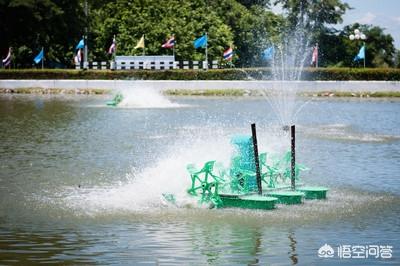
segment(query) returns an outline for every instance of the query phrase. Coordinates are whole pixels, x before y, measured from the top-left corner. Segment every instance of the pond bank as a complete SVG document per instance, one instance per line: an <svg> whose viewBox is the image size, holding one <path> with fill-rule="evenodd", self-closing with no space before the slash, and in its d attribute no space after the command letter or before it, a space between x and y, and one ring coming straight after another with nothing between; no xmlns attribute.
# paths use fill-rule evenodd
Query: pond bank
<svg viewBox="0 0 400 266"><path fill-rule="evenodd" d="M163 95L171 96L203 96L232 97L259 97L268 96L270 92L263 90L227 89L215 89L199 90L177 89L176 89L162 91ZM23 94L73 94L98 95L113 94L113 89L73 89L51 88L45 88L33 87L31 88L16 88L10 89L0 88L0 93ZM350 91L342 91L328 90L330 91L308 92L300 92L296 94L305 97L335 97L376 98L400 98L400 91L364 91L360 92Z"/></svg>
<svg viewBox="0 0 400 266"><path fill-rule="evenodd" d="M294 88L299 92L323 92L327 91L350 92L400 92L400 81L282 81L271 81L263 80L259 81L255 80L247 81L240 80L232 81L216 80L192 81L184 80L60 80L0 80L0 88L7 89L40 88L44 89L93 90L115 90L115 91L127 89L152 89L161 91L170 90L189 90L244 90L248 91L257 90L270 90L276 88Z"/></svg>

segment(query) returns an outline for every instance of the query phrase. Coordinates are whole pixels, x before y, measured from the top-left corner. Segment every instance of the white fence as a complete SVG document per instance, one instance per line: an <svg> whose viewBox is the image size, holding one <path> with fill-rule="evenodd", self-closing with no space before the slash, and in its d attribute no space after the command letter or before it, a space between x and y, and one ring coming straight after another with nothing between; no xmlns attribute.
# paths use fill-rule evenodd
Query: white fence
<svg viewBox="0 0 400 266"><path fill-rule="evenodd" d="M174 61L173 56L117 56L115 61L89 62L75 65L75 69L96 69L100 70L111 69L123 70L146 69L153 70L176 69L206 69L206 61ZM214 60L208 62L208 69L215 69L219 68L218 61Z"/></svg>

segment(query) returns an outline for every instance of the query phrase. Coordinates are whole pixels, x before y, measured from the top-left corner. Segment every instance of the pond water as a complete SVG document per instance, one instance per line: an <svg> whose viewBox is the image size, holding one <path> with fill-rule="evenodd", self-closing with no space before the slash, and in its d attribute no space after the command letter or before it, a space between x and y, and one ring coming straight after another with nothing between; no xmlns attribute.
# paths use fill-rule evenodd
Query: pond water
<svg viewBox="0 0 400 266"><path fill-rule="evenodd" d="M384 264L399 265L400 231L400 102L388 100L354 99L298 99L300 104L308 102L297 116L297 159L312 169L303 176L304 183L329 186L328 200L308 201L298 206L280 206L274 211L199 208L185 193L191 182L185 170L187 163L201 164L212 159L227 163L233 153L229 138L234 134L251 134L250 123L256 122L260 146L259 150L278 153L288 148L289 140L278 125L277 117L266 100L261 98L169 98L148 106L144 102L139 106L126 104L120 108L108 108L104 106L106 96L88 96L0 95L0 264L16 264L59 263L63 264L228 265L291 265ZM391 258L374 257L362 258L340 258L337 248L344 245L369 247L378 244L382 250L391 245ZM331 245L335 253L333 258L320 258L317 251L325 244ZM175 193L179 206L170 206L162 198L161 193Z"/></svg>

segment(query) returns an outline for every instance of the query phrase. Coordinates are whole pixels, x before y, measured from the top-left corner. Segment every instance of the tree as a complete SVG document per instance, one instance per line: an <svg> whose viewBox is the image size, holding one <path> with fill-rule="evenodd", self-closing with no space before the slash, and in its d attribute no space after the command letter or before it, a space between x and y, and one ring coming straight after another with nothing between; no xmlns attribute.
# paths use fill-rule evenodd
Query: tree
<svg viewBox="0 0 400 266"><path fill-rule="evenodd" d="M324 28L328 24L336 24L342 22L342 17L346 11L350 8L348 4L344 3L340 0L275 0L274 5L281 4L283 9L286 11L289 28L292 30L297 27L301 27L308 31L319 31Z"/></svg>
<svg viewBox="0 0 400 266"><path fill-rule="evenodd" d="M254 6L267 7L269 6L270 2L270 0L239 0L235 2L237 2L246 7L246 8L250 8Z"/></svg>
<svg viewBox="0 0 400 266"><path fill-rule="evenodd" d="M2 41L0 44L0 50L4 52L10 46L14 47L14 63L18 67L30 67L33 63L33 57L40 51L41 47L45 47L45 56L48 63L56 63L64 65L69 65L72 59L73 42L78 39L81 34L81 29L83 13L79 0L28 0L24 1L18 0L4 0L0 2L0 34Z"/></svg>
<svg viewBox="0 0 400 266"><path fill-rule="evenodd" d="M221 0L216 2L211 3L212 8L222 20L226 24L232 29L233 37L233 41L236 57L236 64L240 66L252 66L261 64L261 53L278 34L278 30L283 23L283 18L280 16L273 13L264 7L263 6L269 1L248 1L247 3L253 2L247 9L243 3L245 1ZM264 2L264 5L256 4L254 2L255 2Z"/></svg>
<svg viewBox="0 0 400 266"><path fill-rule="evenodd" d="M286 14L285 18L287 24L282 34L282 39L287 40L294 39L295 44L291 46L301 46L302 52L306 52L307 48L309 50L308 46L312 46L313 44L321 41L321 34L334 31L331 25L343 22L342 21L342 17L350 7L347 3L344 3L340 0L275 0L274 5L281 4Z"/></svg>
<svg viewBox="0 0 400 266"><path fill-rule="evenodd" d="M400 68L400 50L398 50L396 51L395 60L395 66L396 68Z"/></svg>
<svg viewBox="0 0 400 266"><path fill-rule="evenodd" d="M343 44L347 48L343 58L343 65L350 66L358 65L353 60L355 56L358 52L363 43L362 41L352 41L347 37L357 28L367 36L367 39L365 40L366 48L366 67L388 67L394 65L394 59L395 49L393 44L394 40L390 34L385 34L383 29L377 26L367 25L355 23L351 25L345 26L343 30L339 35Z"/></svg>
<svg viewBox="0 0 400 266"><path fill-rule="evenodd" d="M365 41L366 49L366 67L388 67L394 66L394 62L395 50L392 36L389 34L385 34L383 29L377 26L359 24L355 22L355 24L345 26L342 31L335 30L323 32L320 37L320 57L321 66L362 66L364 61L354 62L354 58L357 54L364 43L364 40L350 40L349 37L357 28L368 37Z"/></svg>
<svg viewBox="0 0 400 266"><path fill-rule="evenodd" d="M216 13L208 6L205 1L173 0L168 1L140 0L133 1L125 0L118 0L107 4L103 8L96 11L93 27L95 47L94 54L96 58L105 58L107 46L111 43L113 34L117 35L118 54L133 55L141 55L143 50L134 48L143 34L145 35L145 44L146 54L171 54L171 51L161 47L162 41L168 38L171 34L175 34L177 43L175 51L177 59L186 60L204 60L204 49L195 49L193 46L193 41L207 32L209 37L208 46L208 50L209 58L220 58L225 47L234 40L230 27L223 23Z"/></svg>
<svg viewBox="0 0 400 266"><path fill-rule="evenodd" d="M319 45L319 50L318 52L319 56L318 63L320 67L335 66L339 67L344 65L343 59L345 54L347 54L346 47L343 42L341 37L339 35L341 31L331 28L324 28L320 33L319 37L316 41Z"/></svg>

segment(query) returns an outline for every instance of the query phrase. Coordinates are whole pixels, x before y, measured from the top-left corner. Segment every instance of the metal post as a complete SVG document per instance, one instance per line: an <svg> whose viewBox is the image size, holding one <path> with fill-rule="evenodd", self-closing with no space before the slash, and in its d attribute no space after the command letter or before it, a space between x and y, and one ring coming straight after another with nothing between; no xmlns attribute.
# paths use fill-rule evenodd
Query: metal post
<svg viewBox="0 0 400 266"><path fill-rule="evenodd" d="M209 69L208 68L208 35L206 31L206 42L205 55L205 59L206 63L205 70Z"/></svg>
<svg viewBox="0 0 400 266"><path fill-rule="evenodd" d="M114 34L113 38L113 42L115 46L114 45L113 58L113 67L110 69L116 69L116 52L117 46L116 39L116 35Z"/></svg>
<svg viewBox="0 0 400 266"><path fill-rule="evenodd" d="M366 61L366 48L365 41L363 45L364 47L364 67L365 69Z"/></svg>
<svg viewBox="0 0 400 266"><path fill-rule="evenodd" d="M42 59L42 71L44 68L44 47L42 47L43 54Z"/></svg>
<svg viewBox="0 0 400 266"><path fill-rule="evenodd" d="M85 0L84 6L84 10L86 18L85 34L84 39L84 68L88 68L88 33L88 5L87 0Z"/></svg>
<svg viewBox="0 0 400 266"><path fill-rule="evenodd" d="M258 152L258 148L256 132L256 126L254 122L253 124L251 124L252 133L253 147L254 151L254 155L256 171L256 177L257 181L258 193L260 195L262 195L262 191L261 176L260 169Z"/></svg>
<svg viewBox="0 0 400 266"><path fill-rule="evenodd" d="M145 56L145 36L143 33L143 56Z"/></svg>
<svg viewBox="0 0 400 266"><path fill-rule="evenodd" d="M292 125L291 128L291 189L294 190L295 190L295 125Z"/></svg>
<svg viewBox="0 0 400 266"><path fill-rule="evenodd" d="M317 42L316 45L317 52L316 61L316 68L318 68L318 63L319 51L319 47Z"/></svg>
<svg viewBox="0 0 400 266"><path fill-rule="evenodd" d="M80 62L79 60L80 68L81 69L85 68L84 67L84 60L82 54L82 48L79 48L79 58Z"/></svg>
<svg viewBox="0 0 400 266"><path fill-rule="evenodd" d="M88 68L88 52L87 39L87 35L85 35L84 44L85 42L84 49L84 68Z"/></svg>

